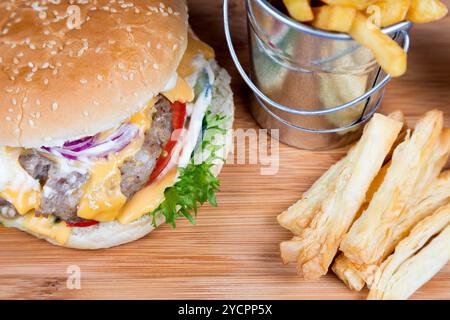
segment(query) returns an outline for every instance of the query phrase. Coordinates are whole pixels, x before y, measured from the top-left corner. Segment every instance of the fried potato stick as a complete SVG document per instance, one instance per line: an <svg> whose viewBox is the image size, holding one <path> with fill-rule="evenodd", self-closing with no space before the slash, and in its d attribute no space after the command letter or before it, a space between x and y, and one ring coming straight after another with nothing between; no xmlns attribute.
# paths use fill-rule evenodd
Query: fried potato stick
<svg viewBox="0 0 450 320"><path fill-rule="evenodd" d="M385 159L396 139L403 125L402 123L381 115L377 113L365 128L362 138L349 152L346 163L337 176L335 186L320 206L319 210L312 220L308 227L304 229L300 235L292 240L281 243L280 247L283 259L286 263L294 255L293 248L298 254L297 262L299 271L308 279L317 278L327 273L329 267L336 253L342 238L349 228L364 200L372 181L379 171Z"/></svg>
<svg viewBox="0 0 450 320"><path fill-rule="evenodd" d="M426 218L417 225L406 238L399 243L394 252L381 266L376 274L374 282L369 293L368 299L406 299L431 278L450 260L450 205L446 205L438 210L435 214Z"/></svg>
<svg viewBox="0 0 450 320"><path fill-rule="evenodd" d="M418 222L431 215L437 210L450 202L450 169L441 173L439 177L427 187L427 191L414 206L410 208L405 219L394 231L392 237L393 241L390 245L391 249L386 250L388 254L392 253L396 244L404 238ZM379 266L378 264L368 265L361 265L351 262L344 254L340 254L333 264L332 269L335 273L350 289L358 291L362 289L365 284L371 285L376 271Z"/></svg>
<svg viewBox="0 0 450 320"><path fill-rule="evenodd" d="M318 213L323 202L336 187L336 181L345 165L347 164L348 156L346 156L332 166L311 186L309 190L304 193L299 201L298 201L277 217L279 224L283 227L291 231L293 234L298 235L306 228L317 213ZM402 130L388 155L386 160L390 160L393 151L397 145L401 143L404 139L407 127L403 113L400 111L395 111L388 115L389 118L397 121L403 123ZM291 262L296 261L298 255L297 253Z"/></svg>
<svg viewBox="0 0 450 320"><path fill-rule="evenodd" d="M399 145L394 152L391 165L382 184L374 196L368 207L361 216L352 226L350 230L345 236L340 246L341 251L353 262L362 265L376 264L382 259L385 252L386 245L391 239L392 230L401 219L401 214L413 199L417 201L417 195L423 194L425 188L439 173L442 167L432 163L436 146L440 141L443 122L443 115L441 111L434 110L427 113L418 123L412 135Z"/></svg>

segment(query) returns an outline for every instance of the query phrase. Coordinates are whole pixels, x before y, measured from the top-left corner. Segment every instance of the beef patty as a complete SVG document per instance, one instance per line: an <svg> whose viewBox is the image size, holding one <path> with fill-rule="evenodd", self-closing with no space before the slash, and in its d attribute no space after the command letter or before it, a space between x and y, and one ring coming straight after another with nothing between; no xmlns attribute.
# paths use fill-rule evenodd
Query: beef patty
<svg viewBox="0 0 450 320"><path fill-rule="evenodd" d="M173 130L172 121L172 110L170 102L165 98L160 96L153 109L150 110L152 118L152 126L145 134L145 139L142 148L132 157L126 160L120 169L122 177L121 184L121 192L128 198L144 187L155 167L156 162L166 144L170 139Z"/></svg>
<svg viewBox="0 0 450 320"><path fill-rule="evenodd" d="M70 172L62 171L58 164L41 152L34 149L24 150L19 159L19 163L34 179L39 180L43 188L38 214L47 215L52 214L65 221L76 222L83 220L77 216L77 209L83 195L82 187L89 180L89 175L74 171ZM164 147L170 139L173 130L172 123L172 111L170 101L160 96L155 106L150 110L148 116L152 118L152 127L146 132L142 148L132 157L126 160L120 168L122 177L121 184L121 191L128 199L146 184ZM6 214L11 215L14 207L4 200L0 199L0 213L4 210Z"/></svg>

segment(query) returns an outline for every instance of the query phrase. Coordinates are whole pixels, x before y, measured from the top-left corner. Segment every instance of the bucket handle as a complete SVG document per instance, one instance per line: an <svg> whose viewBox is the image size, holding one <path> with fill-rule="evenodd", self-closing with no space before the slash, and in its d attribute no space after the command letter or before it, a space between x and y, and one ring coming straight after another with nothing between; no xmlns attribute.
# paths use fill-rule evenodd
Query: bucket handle
<svg viewBox="0 0 450 320"><path fill-rule="evenodd" d="M306 132L313 133L338 133L346 131L351 129L365 122L372 117L377 110L383 98L384 92L378 99L373 108L366 114L354 122L342 127L330 129L312 129L297 125L290 122L282 118L267 107L261 100L257 95L255 98L259 105L271 116L276 120L294 129L299 130Z"/></svg>
<svg viewBox="0 0 450 320"><path fill-rule="evenodd" d="M387 75L375 86L364 94L348 102L329 109L317 110L301 110L289 108L274 101L264 94L255 84L247 74L245 70L241 64L234 47L229 24L229 0L223 0L223 14L225 35L228 47L232 58L238 71L243 79L246 83L258 97L266 103L282 111L297 115L314 116L329 114L349 108L365 100L387 84L391 78L391 76ZM408 52L410 45L409 33L404 29L399 30L403 37L403 51Z"/></svg>

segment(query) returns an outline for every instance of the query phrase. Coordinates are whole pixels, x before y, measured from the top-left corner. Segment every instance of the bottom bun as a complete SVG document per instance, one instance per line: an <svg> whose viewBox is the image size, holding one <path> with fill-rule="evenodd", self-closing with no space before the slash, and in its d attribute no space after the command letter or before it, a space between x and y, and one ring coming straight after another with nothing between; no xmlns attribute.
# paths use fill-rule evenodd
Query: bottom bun
<svg viewBox="0 0 450 320"><path fill-rule="evenodd" d="M70 248L90 250L108 248L134 241L143 237L155 229L152 221L153 217L149 215L145 215L139 219L129 224L122 224L117 221L107 222L103 222L94 226L82 228L74 227L70 236L66 243L63 245L50 238L42 236L31 231L23 225L23 216L13 219L3 219L0 215L0 220L6 227L14 227L33 235L39 238L44 239L53 244ZM218 66L215 61L210 61L211 67L215 74L215 78L212 101L209 110L214 114L220 114L226 116L228 120L224 124L223 129L227 130L225 146L221 152L225 159L231 149L232 143L232 128L234 116L234 112L233 95L230 86L230 77L226 71ZM216 176L221 172L223 162L212 167L213 172ZM156 219L156 225L164 224L164 217L160 215Z"/></svg>

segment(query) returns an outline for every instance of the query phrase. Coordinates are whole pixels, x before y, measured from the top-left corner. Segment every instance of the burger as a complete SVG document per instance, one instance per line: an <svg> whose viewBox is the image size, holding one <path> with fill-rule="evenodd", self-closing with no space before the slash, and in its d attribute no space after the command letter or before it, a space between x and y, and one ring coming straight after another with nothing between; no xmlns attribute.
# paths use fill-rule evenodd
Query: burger
<svg viewBox="0 0 450 320"><path fill-rule="evenodd" d="M193 222L199 206L206 202L216 205L215 193L219 188L218 174L229 151L234 110L229 74L216 63L213 49L198 39L189 26L186 3L182 0L41 0L37 1L9 0L0 3L0 157L0 221L3 226L16 228L60 246L82 249L96 249L112 247L141 238L163 223L174 225L177 218L184 217Z"/></svg>

